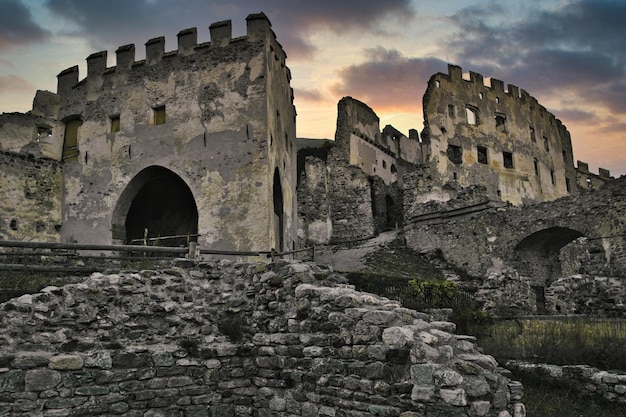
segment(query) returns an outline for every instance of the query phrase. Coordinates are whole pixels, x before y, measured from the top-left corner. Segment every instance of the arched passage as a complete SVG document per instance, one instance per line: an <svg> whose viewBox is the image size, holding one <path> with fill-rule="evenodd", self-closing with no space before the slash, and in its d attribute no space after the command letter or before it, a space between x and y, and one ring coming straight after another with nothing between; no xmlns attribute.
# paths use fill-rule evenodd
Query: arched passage
<svg viewBox="0 0 626 417"><path fill-rule="evenodd" d="M168 169L158 166L151 166L143 170L134 177L121 194L113 214L113 238L128 244L133 243L140 243L146 232L148 238L197 234L198 222L198 210L192 192L184 181L177 175ZM185 237L175 239L161 239L160 244L164 246L176 246L188 243Z"/></svg>
<svg viewBox="0 0 626 417"><path fill-rule="evenodd" d="M276 242L278 246L276 249L280 251L284 250L284 204L283 195L279 170L276 168L274 173L273 186L273 192L274 232L276 238Z"/></svg>
<svg viewBox="0 0 626 417"><path fill-rule="evenodd" d="M561 274L561 267L559 259L559 255L561 250L564 246L578 238L583 236L583 233L573 229L561 227L553 227L538 231L526 237L518 243L515 249L515 257L516 269L522 274L531 278L532 285L535 291L536 295L537 308L540 313L545 309L545 301L544 290L555 278L559 278Z"/></svg>

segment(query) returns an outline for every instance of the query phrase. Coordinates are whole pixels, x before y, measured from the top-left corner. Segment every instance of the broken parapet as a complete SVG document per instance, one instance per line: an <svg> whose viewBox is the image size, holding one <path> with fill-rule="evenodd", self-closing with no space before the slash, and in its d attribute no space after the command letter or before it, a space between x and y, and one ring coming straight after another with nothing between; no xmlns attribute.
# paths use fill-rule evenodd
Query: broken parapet
<svg viewBox="0 0 626 417"><path fill-rule="evenodd" d="M598 174L590 172L589 168L588 163L578 160L576 169L577 181L579 188L584 189L590 189L597 188L614 179L611 175L609 169L599 168Z"/></svg>
<svg viewBox="0 0 626 417"><path fill-rule="evenodd" d="M135 61L135 44L120 46L116 51L116 66L107 68L108 51L101 51L91 54L87 59L87 81L111 73L122 73L131 71L134 67L144 65L151 66L159 63L163 59L173 55L189 55L194 53L197 49L225 47L232 42L256 42L268 36L277 44L279 48L273 48L277 59L285 67L286 54L277 42L269 20L263 13L248 15L246 19L247 25L247 35L243 37L232 38L232 25L230 20L217 22L210 25L210 42L197 44L197 28L184 29L178 33L178 50L165 53L165 37L161 36L149 40L145 45L146 56L145 60ZM79 70L77 65L60 72L57 76L57 94L63 95L71 90L79 81Z"/></svg>

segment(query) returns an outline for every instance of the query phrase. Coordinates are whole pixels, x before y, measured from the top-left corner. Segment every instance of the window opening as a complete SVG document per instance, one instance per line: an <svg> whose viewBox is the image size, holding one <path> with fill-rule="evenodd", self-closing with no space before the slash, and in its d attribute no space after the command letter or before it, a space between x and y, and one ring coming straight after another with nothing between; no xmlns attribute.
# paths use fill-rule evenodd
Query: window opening
<svg viewBox="0 0 626 417"><path fill-rule="evenodd" d="M566 185L566 189L569 194L571 191L571 187L569 178L567 178L565 179Z"/></svg>
<svg viewBox="0 0 626 417"><path fill-rule="evenodd" d="M47 137L53 136L52 135L52 130L50 127L46 126L38 126L37 129L37 139L35 140L39 141Z"/></svg>
<svg viewBox="0 0 626 417"><path fill-rule="evenodd" d="M534 127L530 126L529 125L530 133L530 138L532 142L536 142L535 130Z"/></svg>
<svg viewBox="0 0 626 417"><path fill-rule="evenodd" d="M564 162L567 162L567 153L564 149L562 152L562 154Z"/></svg>
<svg viewBox="0 0 626 417"><path fill-rule="evenodd" d="M544 144L544 148L546 152L548 152L550 151L548 138L544 135L543 138Z"/></svg>
<svg viewBox="0 0 626 417"><path fill-rule="evenodd" d="M462 164L462 156L463 152L461 147L459 146L452 145L448 145L447 152L447 156L450 161L455 164Z"/></svg>
<svg viewBox="0 0 626 417"><path fill-rule="evenodd" d="M72 161L77 159L79 153L78 148L78 132L82 122L80 119L73 119L65 122L65 129L63 149L63 161L67 162Z"/></svg>
<svg viewBox="0 0 626 417"><path fill-rule="evenodd" d="M499 132L504 133L506 132L506 118L505 116L500 114L496 114L495 117L496 126L496 130Z"/></svg>
<svg viewBox="0 0 626 417"><path fill-rule="evenodd" d="M397 173L397 169L395 164L392 164L390 169L391 171L391 173Z"/></svg>
<svg viewBox="0 0 626 417"><path fill-rule="evenodd" d="M455 106L453 105L448 105L448 115L450 118L454 118L455 116Z"/></svg>
<svg viewBox="0 0 626 417"><path fill-rule="evenodd" d="M115 115L110 117L110 132L113 133L120 131L120 117L119 115Z"/></svg>
<svg viewBox="0 0 626 417"><path fill-rule="evenodd" d="M503 163L505 168L514 168L513 159L513 154L510 152L505 152L507 151L503 152Z"/></svg>
<svg viewBox="0 0 626 417"><path fill-rule="evenodd" d="M479 94L479 98L482 100L484 97L483 93L481 91Z"/></svg>
<svg viewBox="0 0 626 417"><path fill-rule="evenodd" d="M154 118L153 119L153 123L154 125L158 125L165 124L166 121L166 117L165 106L160 106L152 109L154 114L153 113Z"/></svg>
<svg viewBox="0 0 626 417"><path fill-rule="evenodd" d="M467 123L471 125L476 125L478 121L477 112L474 108L466 107L466 113Z"/></svg>
<svg viewBox="0 0 626 417"><path fill-rule="evenodd" d="M539 168L538 161L535 157L534 162L534 167L535 175L539 176Z"/></svg>
<svg viewBox="0 0 626 417"><path fill-rule="evenodd" d="M488 152L486 147L478 146L477 147L477 158L479 163L484 164L488 164L488 156L487 152Z"/></svg>
<svg viewBox="0 0 626 417"><path fill-rule="evenodd" d="M382 167L386 169L387 166L386 161L383 160L382 163Z"/></svg>
<svg viewBox="0 0 626 417"><path fill-rule="evenodd" d="M550 173L551 177L551 181L554 186L556 183L555 174L554 170L551 170Z"/></svg>

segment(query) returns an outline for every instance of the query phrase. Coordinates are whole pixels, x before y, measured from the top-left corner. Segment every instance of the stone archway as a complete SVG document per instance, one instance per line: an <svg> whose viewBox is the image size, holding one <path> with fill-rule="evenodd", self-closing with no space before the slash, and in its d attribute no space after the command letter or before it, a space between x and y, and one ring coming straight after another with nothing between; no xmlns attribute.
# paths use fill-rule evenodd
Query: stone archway
<svg viewBox="0 0 626 417"><path fill-rule="evenodd" d="M189 235L195 242L198 229L198 211L192 192L184 181L176 174L170 170L159 166L151 166L141 171L131 180L122 193L114 210L112 223L113 239L128 244L134 244L141 243L147 232L147 238L162 238L172 236ZM186 245L187 241L186 237L171 239L160 239L159 244L163 246L175 246Z"/></svg>
<svg viewBox="0 0 626 417"><path fill-rule="evenodd" d="M532 233L520 241L515 248L514 256L516 268L523 276L527 276L531 281L531 285L536 293L536 303L538 312L544 312L545 308L545 289L555 278L559 278L561 273L561 267L559 257L561 249L568 244L578 238L584 236L581 232L573 229L562 227L552 227Z"/></svg>

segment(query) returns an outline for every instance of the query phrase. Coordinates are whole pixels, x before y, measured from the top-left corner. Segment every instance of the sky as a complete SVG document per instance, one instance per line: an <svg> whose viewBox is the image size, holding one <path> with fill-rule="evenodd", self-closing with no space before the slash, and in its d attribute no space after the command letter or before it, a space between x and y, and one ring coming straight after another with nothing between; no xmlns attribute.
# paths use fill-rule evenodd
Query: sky
<svg viewBox="0 0 626 417"><path fill-rule="evenodd" d="M448 62L461 66L464 72L473 71L523 88L565 124L571 134L575 160L587 161L592 172L605 167L616 177L626 173L626 0L366 0L106 0L0 0L0 112L30 111L36 90L56 91L56 75L65 69L79 64L80 79L86 74L85 58L94 52L108 50L108 66L115 66L115 49L133 42L136 46L136 59L144 58L144 43L153 37L166 36L165 51L177 49L177 32L197 26L199 43L209 41L209 24L224 20L232 20L233 37L245 35L245 16L264 11L287 54L287 64L291 70L297 115L297 136L304 138L334 138L338 100L347 95L367 103L380 116L381 128L389 123L408 136L408 129L423 129L422 99L428 79L437 72L447 73Z"/></svg>

